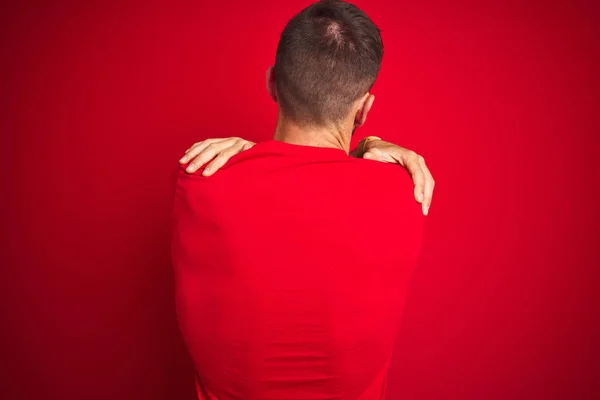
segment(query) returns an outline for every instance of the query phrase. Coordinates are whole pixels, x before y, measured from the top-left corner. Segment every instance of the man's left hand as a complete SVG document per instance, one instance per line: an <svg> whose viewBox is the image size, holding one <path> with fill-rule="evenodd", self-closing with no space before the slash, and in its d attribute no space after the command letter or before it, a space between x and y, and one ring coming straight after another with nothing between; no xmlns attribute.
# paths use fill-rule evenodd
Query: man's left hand
<svg viewBox="0 0 600 400"><path fill-rule="evenodd" d="M406 169L412 178L414 186L414 193L416 201L422 205L423 214L427 215L431 204L435 182L432 175L427 166L423 157L411 150L406 149L389 142L384 141L380 139L373 139L365 138L360 144L357 149L361 154L356 153L352 155L366 159L389 163L394 163L399 165Z"/></svg>

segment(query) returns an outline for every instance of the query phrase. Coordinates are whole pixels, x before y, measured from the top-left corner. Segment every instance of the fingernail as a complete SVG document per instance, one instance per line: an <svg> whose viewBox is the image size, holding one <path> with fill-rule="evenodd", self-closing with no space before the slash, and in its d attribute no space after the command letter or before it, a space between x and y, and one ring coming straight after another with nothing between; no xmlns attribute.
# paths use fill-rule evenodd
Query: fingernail
<svg viewBox="0 0 600 400"><path fill-rule="evenodd" d="M181 163L185 163L187 159L187 156L184 155L179 161Z"/></svg>
<svg viewBox="0 0 600 400"><path fill-rule="evenodd" d="M190 164L186 169L187 172L194 172L195 169L193 164Z"/></svg>
<svg viewBox="0 0 600 400"><path fill-rule="evenodd" d="M421 202L423 201L424 196L422 193L418 195L418 201Z"/></svg>
<svg viewBox="0 0 600 400"><path fill-rule="evenodd" d="M202 173L203 176L209 175L212 171L211 168L205 168Z"/></svg>
<svg viewBox="0 0 600 400"><path fill-rule="evenodd" d="M424 206L423 208L423 212L426 217L428 215L429 207L430 206Z"/></svg>

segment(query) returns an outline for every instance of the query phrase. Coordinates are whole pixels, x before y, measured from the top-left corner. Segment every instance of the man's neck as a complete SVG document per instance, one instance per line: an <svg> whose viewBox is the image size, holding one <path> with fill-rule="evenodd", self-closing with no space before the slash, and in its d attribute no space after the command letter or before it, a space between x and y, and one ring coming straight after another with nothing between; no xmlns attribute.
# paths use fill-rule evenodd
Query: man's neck
<svg viewBox="0 0 600 400"><path fill-rule="evenodd" d="M341 129L321 127L301 127L295 123L284 117L280 114L274 136L274 139L280 141L292 144L316 147L333 148L343 149L348 154L349 152L351 135L351 131L345 132Z"/></svg>

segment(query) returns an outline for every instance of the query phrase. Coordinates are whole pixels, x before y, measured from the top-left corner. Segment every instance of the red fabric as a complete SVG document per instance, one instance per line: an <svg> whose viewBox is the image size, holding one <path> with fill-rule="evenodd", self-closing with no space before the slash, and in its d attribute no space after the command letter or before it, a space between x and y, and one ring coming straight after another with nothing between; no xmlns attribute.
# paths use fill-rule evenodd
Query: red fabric
<svg viewBox="0 0 600 400"><path fill-rule="evenodd" d="M309 147L269 141L239 155L211 178L179 172L174 210L173 260L176 273L178 313L181 329L196 368L199 399L353 399L376 400L384 397L386 372L401 319L408 280L415 266L421 243L423 218L414 200L411 179L399 166L351 158L340 150ZM359 202L363 211L358 214L351 212Z"/></svg>

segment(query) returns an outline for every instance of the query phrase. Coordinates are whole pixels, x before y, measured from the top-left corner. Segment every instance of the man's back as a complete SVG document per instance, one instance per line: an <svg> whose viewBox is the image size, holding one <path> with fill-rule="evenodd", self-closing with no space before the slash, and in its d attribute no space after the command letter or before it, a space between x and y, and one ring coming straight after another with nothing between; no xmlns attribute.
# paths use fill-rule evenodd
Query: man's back
<svg viewBox="0 0 600 400"><path fill-rule="evenodd" d="M386 371L401 318L408 279L415 265L421 241L422 219L419 208L411 199L412 185L406 173L397 166L350 158L342 150L300 146L272 141L260 144L234 158L212 178L179 172L174 213L173 261L176 273L178 313L182 331L197 371L199 398L204 399L379 399L383 396Z"/></svg>

